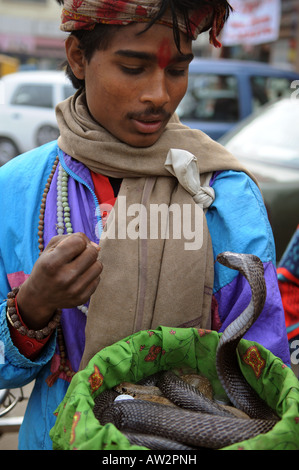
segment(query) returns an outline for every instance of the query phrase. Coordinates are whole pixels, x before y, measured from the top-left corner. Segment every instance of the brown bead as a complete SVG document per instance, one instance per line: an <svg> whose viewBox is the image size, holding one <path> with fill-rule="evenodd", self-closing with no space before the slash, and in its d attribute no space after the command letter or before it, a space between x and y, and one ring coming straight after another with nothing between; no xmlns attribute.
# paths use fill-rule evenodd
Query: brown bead
<svg viewBox="0 0 299 470"><path fill-rule="evenodd" d="M35 338L35 333L37 333L33 330L28 330L27 335L29 338Z"/></svg>
<svg viewBox="0 0 299 470"><path fill-rule="evenodd" d="M12 298L8 298L7 303L7 307L10 308L11 308L15 306L15 297L10 297Z"/></svg>
<svg viewBox="0 0 299 470"><path fill-rule="evenodd" d="M52 331L51 328L49 328L48 326L46 327L41 330L42 332L45 337L50 335Z"/></svg>
<svg viewBox="0 0 299 470"><path fill-rule="evenodd" d="M61 311L59 310L53 315L52 320L53 321L54 321L58 324L60 321L61 315Z"/></svg>
<svg viewBox="0 0 299 470"><path fill-rule="evenodd" d="M18 320L19 321L14 322L14 326L17 330L18 329L22 327L22 323Z"/></svg>
<svg viewBox="0 0 299 470"><path fill-rule="evenodd" d="M14 323L17 321L18 321L19 318L17 314L10 314L10 313L9 311L11 321Z"/></svg>
<svg viewBox="0 0 299 470"><path fill-rule="evenodd" d="M19 333L23 335L24 336L26 335L28 330L27 329L26 327L22 326L18 327L20 328L17 327Z"/></svg>
<svg viewBox="0 0 299 470"><path fill-rule="evenodd" d="M38 330L36 331L35 332L35 338L38 340L42 340L44 337L42 330Z"/></svg>

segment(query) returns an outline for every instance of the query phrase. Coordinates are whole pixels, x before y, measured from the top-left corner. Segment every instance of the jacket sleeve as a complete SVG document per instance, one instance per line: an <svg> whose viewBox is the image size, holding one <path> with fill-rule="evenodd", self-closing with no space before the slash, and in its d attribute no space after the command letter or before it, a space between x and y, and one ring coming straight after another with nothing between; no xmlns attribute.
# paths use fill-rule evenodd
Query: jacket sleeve
<svg viewBox="0 0 299 470"><path fill-rule="evenodd" d="M43 366L49 362L54 353L56 341L55 333L35 360L31 360L22 355L12 340L6 317L6 300L8 292L15 286L20 285L30 273L35 262L38 257L38 242L37 231L40 205L44 187L51 170L56 153L56 145L48 144L40 148L15 158L0 168L0 218L1 222L0 239L0 388L13 388L22 386L34 379Z"/></svg>
<svg viewBox="0 0 299 470"><path fill-rule="evenodd" d="M215 200L207 213L207 221L212 240L214 257L224 251L255 254L263 261L267 293L265 305L261 315L246 334L244 338L258 342L282 359L286 364L290 366L290 357L286 331L284 312L279 290L275 262L275 250L274 239L261 193L256 184L244 172L223 171L214 178L211 183L215 191ZM249 284L239 272L215 263L215 271L213 301L213 326L220 332L244 311L251 298L251 290Z"/></svg>
<svg viewBox="0 0 299 470"><path fill-rule="evenodd" d="M54 334L53 336L42 350L39 356L33 361L22 355L12 341L6 317L6 300L1 304L0 311L0 389L7 388L17 388L25 385L35 379L42 367L50 361L54 353L56 341L56 337Z"/></svg>

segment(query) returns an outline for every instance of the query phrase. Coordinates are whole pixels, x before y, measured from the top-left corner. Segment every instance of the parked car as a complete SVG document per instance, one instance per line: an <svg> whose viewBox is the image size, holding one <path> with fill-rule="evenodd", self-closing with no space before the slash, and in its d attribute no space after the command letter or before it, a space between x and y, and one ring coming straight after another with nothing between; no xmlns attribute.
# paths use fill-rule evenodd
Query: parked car
<svg viewBox="0 0 299 470"><path fill-rule="evenodd" d="M224 59L197 59L190 64L188 91L177 110L182 122L193 128L198 128L216 140L233 128L239 122L262 105L279 97L287 96L292 92L291 85L294 81L299 80L299 74L288 70L281 70L262 63ZM55 105L70 95L74 93L74 89L65 76L64 72L22 72L8 75L0 79L0 103L6 103L0 107L0 165L16 155L56 138L58 134L58 130L54 110Z"/></svg>
<svg viewBox="0 0 299 470"><path fill-rule="evenodd" d="M279 261L289 242L299 222L299 134L298 130L299 114L299 97L293 89L293 97L289 99L283 99L264 107L256 114L248 118L233 131L227 134L219 141L234 155L256 176L262 191L273 231L276 245L277 262Z"/></svg>
<svg viewBox="0 0 299 470"><path fill-rule="evenodd" d="M70 82L66 77L63 71L28 71L14 73L3 76L0 80L0 166L12 158L19 154L57 138L59 132L55 115L55 108L56 104L74 93L74 89Z"/></svg>
<svg viewBox="0 0 299 470"><path fill-rule="evenodd" d="M189 83L187 93L177 109L178 114L182 122L192 128L200 129L216 140L233 128L236 124L266 103L275 101L279 98L289 96L292 91L291 83L299 79L299 74L289 70L279 69L264 63L247 61L238 61L227 59L200 59L192 60L189 71Z"/></svg>

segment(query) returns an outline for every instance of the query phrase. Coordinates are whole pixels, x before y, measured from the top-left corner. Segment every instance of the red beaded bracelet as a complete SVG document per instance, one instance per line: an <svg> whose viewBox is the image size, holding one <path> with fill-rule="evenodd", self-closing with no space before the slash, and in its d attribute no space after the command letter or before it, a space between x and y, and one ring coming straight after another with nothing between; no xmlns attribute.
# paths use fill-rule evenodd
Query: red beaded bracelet
<svg viewBox="0 0 299 470"><path fill-rule="evenodd" d="M54 315L50 321L47 326L39 330L28 329L25 325L21 322L17 312L16 303L16 298L19 288L15 286L12 291L8 293L7 298L7 318L12 327L16 329L19 333L25 336L39 340L41 340L50 335L58 326L60 322L61 314L61 310L57 309Z"/></svg>

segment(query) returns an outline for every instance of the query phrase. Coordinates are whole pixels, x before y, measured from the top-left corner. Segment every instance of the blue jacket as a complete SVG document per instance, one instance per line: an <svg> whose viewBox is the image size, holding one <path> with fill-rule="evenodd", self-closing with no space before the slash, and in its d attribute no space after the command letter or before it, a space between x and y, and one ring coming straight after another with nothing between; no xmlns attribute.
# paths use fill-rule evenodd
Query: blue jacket
<svg viewBox="0 0 299 470"><path fill-rule="evenodd" d="M36 360L31 361L23 356L14 345L11 339L6 317L6 296L15 282L22 283L29 274L39 255L38 236L39 211L43 192L54 162L59 151L56 141L19 156L0 168L0 337L4 354L0 361L0 388L17 388L35 380L35 385L29 401L19 436L19 449L52 449L49 433L55 422L55 410L63 398L69 384L68 379L62 375L50 388L45 381L53 369L53 364L57 358L56 335L51 338ZM206 216L213 244L214 256L225 250L257 254L264 263L267 288L267 298L263 313L247 334L247 338L260 342L286 363L290 362L284 315L278 287L275 265L275 251L273 237L260 191L252 180L242 172L224 171L214 175L211 181L216 197ZM247 285L236 271L226 269L216 262L213 298L214 328L221 331L242 312L249 300L250 292ZM95 230L97 202L90 172L85 166L65 155L64 164L71 176L69 192L73 192L75 201L73 226L75 231L84 231L93 241L98 242ZM66 320L63 325L67 351L75 371L78 367L84 346L84 315L76 309L71 314L76 323L76 335L72 330L68 336L68 311L64 312ZM45 235L49 240L54 233L49 230ZM48 197L55 198L55 181L53 181L53 194ZM48 213L47 219L50 226L52 214Z"/></svg>

